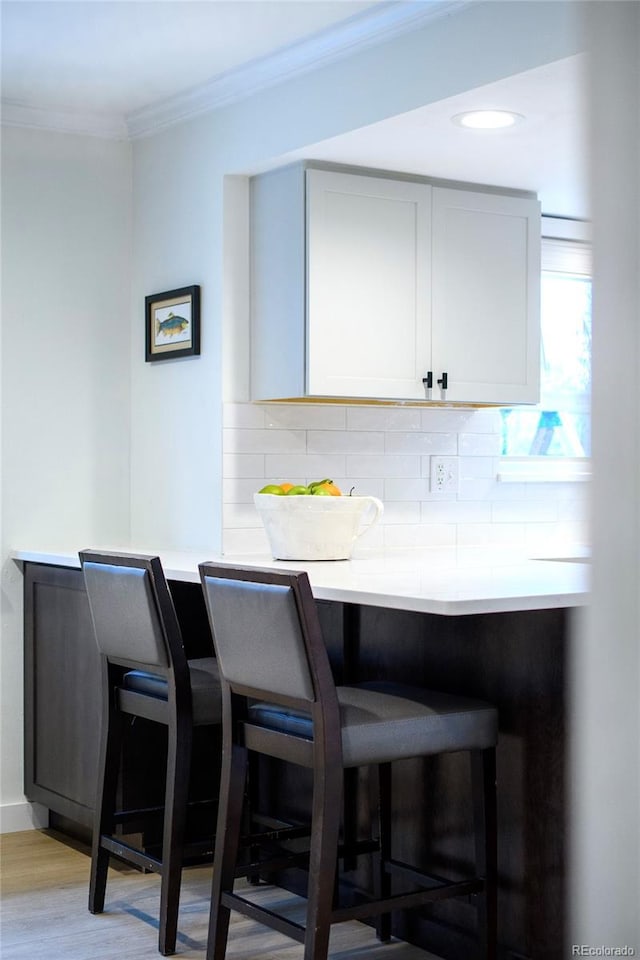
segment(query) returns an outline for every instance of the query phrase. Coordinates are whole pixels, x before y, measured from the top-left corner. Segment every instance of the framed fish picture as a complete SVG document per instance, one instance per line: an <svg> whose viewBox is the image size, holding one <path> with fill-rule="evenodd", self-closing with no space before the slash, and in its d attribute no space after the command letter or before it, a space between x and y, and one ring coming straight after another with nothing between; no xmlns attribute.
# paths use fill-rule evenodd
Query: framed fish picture
<svg viewBox="0 0 640 960"><path fill-rule="evenodd" d="M181 358L200 354L200 287L195 285L145 297L145 332L146 362Z"/></svg>

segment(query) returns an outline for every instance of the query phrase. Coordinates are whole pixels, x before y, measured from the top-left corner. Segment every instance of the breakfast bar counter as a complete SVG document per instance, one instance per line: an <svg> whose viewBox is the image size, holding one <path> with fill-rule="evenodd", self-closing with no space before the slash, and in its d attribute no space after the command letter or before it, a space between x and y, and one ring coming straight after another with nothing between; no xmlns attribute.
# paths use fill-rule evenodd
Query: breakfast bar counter
<svg viewBox="0 0 640 960"><path fill-rule="evenodd" d="M586 550L582 548L528 556L520 550L486 547L451 547L398 550L363 550L350 560L324 561L276 561L266 554L213 555L203 550L197 553L167 551L117 546L109 549L160 554L167 577L175 581L199 582L198 563L208 559L221 563L307 571L315 597L324 600L450 616L579 606L587 601L589 569ZM17 550L11 555L19 561L80 568L77 553Z"/></svg>
<svg viewBox="0 0 640 960"><path fill-rule="evenodd" d="M568 756L566 712L573 616L588 599L589 565L585 551L560 551L529 558L518 552L484 547L394 551L362 550L349 561L314 562L275 561L266 555L216 556L205 551L184 553L127 547L127 552L160 553L183 630L188 657L210 655L211 640L198 574L198 563L209 559L225 564L308 570L336 682L391 680L484 699L498 707L499 741L497 749L499 926L500 960L563 960L566 907L566 775ZM70 551L20 550L12 554L25 572L25 794L49 808L52 824L59 828L90 827L99 722L99 662L78 557ZM470 869L474 857L465 754L398 762L394 775L395 815L394 859L425 865L434 874L462 878ZM471 958L475 912L461 899L394 915L394 935L427 948L446 960ZM136 792L153 788L156 751L141 729L130 759L128 783L136 806L149 800ZM307 784L297 775L281 769L265 783L285 813L299 813L307 806ZM364 808L355 807L349 816L362 823ZM210 751L200 767L211 773Z"/></svg>

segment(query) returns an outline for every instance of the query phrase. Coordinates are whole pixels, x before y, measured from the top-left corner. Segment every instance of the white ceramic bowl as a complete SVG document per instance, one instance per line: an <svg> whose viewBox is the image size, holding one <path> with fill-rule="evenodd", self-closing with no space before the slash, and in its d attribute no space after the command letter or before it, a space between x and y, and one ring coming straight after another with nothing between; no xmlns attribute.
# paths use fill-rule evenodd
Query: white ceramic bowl
<svg viewBox="0 0 640 960"><path fill-rule="evenodd" d="M349 559L356 539L379 520L384 510L382 502L378 498L367 496L347 496L281 495L255 493L253 499L263 523L274 559L291 560L326 560Z"/></svg>

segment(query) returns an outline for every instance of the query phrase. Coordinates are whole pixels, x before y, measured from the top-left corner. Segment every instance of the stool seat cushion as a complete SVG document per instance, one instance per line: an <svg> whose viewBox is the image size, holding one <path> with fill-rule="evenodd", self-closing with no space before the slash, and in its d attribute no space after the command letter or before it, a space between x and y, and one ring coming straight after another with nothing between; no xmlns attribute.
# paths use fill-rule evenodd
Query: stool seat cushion
<svg viewBox="0 0 640 960"><path fill-rule="evenodd" d="M342 733L343 766L348 767L388 762L400 759L454 751L484 749L495 746L498 734L497 710L485 702L421 688L387 682L371 682L352 686L337 687ZM269 728L309 739L314 738L310 714L277 705L260 702L249 707L249 721Z"/></svg>
<svg viewBox="0 0 640 960"><path fill-rule="evenodd" d="M200 725L222 723L221 690L217 662L214 657L193 659L188 661L191 682L193 723ZM122 683L123 688L163 700L168 700L168 683L166 678L161 675L133 669L124 675Z"/></svg>

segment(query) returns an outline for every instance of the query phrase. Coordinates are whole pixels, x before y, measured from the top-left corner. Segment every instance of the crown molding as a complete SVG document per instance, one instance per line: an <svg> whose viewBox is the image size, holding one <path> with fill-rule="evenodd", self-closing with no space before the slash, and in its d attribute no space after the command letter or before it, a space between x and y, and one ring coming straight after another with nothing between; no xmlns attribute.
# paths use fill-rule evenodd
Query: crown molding
<svg viewBox="0 0 640 960"><path fill-rule="evenodd" d="M2 99L0 118L3 125L114 139L135 139L249 97L257 92L420 28L429 22L452 14L469 5L474 0L388 0L364 12L268 55L251 61L180 94L132 112L126 116L47 109Z"/></svg>
<svg viewBox="0 0 640 960"><path fill-rule="evenodd" d="M264 57L258 58L183 93L129 114L126 119L129 136L133 139L151 134L161 129L238 101L267 88L353 54L359 51L417 29L426 23L457 11L469 4L472 0L390 0L303 40Z"/></svg>
<svg viewBox="0 0 640 960"><path fill-rule="evenodd" d="M110 139L129 140L128 130L124 117L115 114L111 115L48 109L36 107L9 100L3 99L0 106L0 119L3 126L9 126Z"/></svg>

